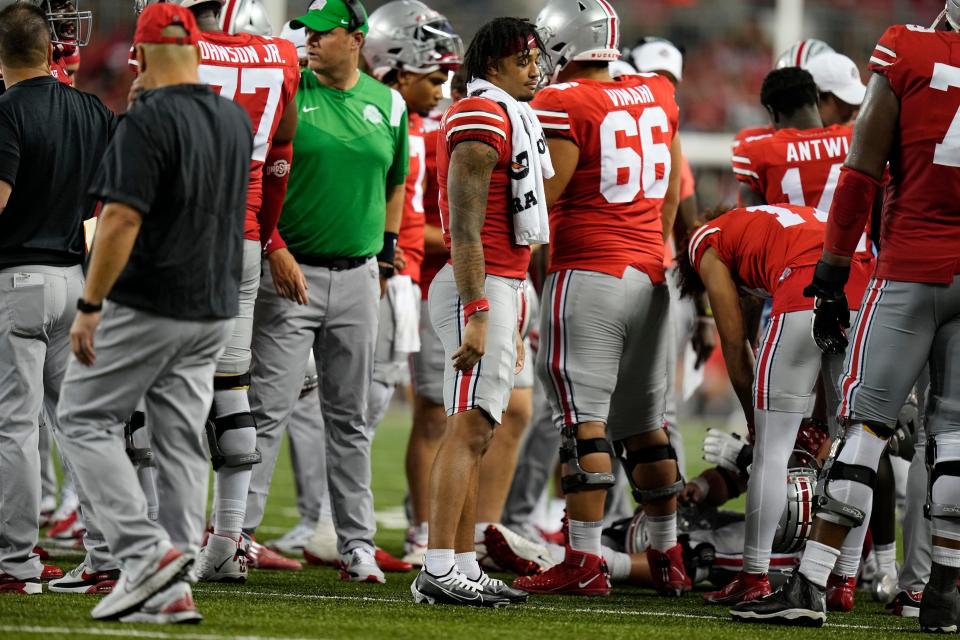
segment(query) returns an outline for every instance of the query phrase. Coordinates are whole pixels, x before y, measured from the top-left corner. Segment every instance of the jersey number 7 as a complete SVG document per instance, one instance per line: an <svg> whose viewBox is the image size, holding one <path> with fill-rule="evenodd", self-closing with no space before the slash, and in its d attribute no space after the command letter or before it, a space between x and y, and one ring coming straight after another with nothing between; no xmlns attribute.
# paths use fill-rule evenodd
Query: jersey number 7
<svg viewBox="0 0 960 640"><path fill-rule="evenodd" d="M279 105L284 79L284 71L279 68L237 68L207 65L199 65L199 79L204 83L220 88L220 95L225 98L237 102L250 116L254 126L254 139L251 160L265 162L268 149L267 144Z"/></svg>

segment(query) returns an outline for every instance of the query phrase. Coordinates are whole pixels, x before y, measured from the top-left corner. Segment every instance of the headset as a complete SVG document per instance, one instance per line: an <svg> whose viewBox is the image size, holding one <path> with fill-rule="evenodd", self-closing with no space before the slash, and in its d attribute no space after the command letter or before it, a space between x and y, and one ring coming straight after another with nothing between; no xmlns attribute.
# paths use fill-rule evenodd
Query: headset
<svg viewBox="0 0 960 640"><path fill-rule="evenodd" d="M367 23L367 15L362 5L359 0L343 0L349 15L349 22L347 26L347 31L352 33Z"/></svg>

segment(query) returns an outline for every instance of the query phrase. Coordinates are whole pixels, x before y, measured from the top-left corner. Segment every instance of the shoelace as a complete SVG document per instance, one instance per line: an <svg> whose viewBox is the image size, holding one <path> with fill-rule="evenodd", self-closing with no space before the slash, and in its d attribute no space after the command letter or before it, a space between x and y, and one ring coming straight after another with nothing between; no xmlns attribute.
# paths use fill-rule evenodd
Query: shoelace
<svg viewBox="0 0 960 640"><path fill-rule="evenodd" d="M467 577L458 571L454 570L449 574L438 580L442 583L448 585L459 587L468 591L479 592L482 590L482 586L477 582L469 580Z"/></svg>
<svg viewBox="0 0 960 640"><path fill-rule="evenodd" d="M483 587L489 585L493 587L497 587L503 584L501 580L491 577L484 572L482 572L479 578L471 581Z"/></svg>

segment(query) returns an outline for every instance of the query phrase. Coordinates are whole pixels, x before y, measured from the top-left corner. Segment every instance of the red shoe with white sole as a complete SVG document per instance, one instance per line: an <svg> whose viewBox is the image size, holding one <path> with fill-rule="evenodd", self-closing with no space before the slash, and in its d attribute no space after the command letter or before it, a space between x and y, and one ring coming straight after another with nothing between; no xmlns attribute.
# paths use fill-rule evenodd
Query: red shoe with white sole
<svg viewBox="0 0 960 640"><path fill-rule="evenodd" d="M649 546L646 552L653 582L659 595L667 597L678 597L692 589L692 580L687 576L684 565L681 546L678 544L663 553Z"/></svg>
<svg viewBox="0 0 960 640"><path fill-rule="evenodd" d="M567 547L564 561L537 575L520 577L513 581L512 586L528 593L543 594L597 596L608 596L611 591L610 575L602 557L577 551Z"/></svg>
<svg viewBox="0 0 960 640"><path fill-rule="evenodd" d="M703 598L705 603L729 606L758 599L772 593L772 587L767 574L752 574L740 571L734 579L719 590L704 594Z"/></svg>
<svg viewBox="0 0 960 640"><path fill-rule="evenodd" d="M377 546L374 556L377 564L382 571L387 572L391 572L404 573L413 570L413 564L405 562L393 556L389 553L381 548Z"/></svg>
<svg viewBox="0 0 960 640"><path fill-rule="evenodd" d="M42 593L42 584L40 578L28 578L26 579L16 578L11 575L0 572L0 594L8 594L6 593L25 595L36 595Z"/></svg>

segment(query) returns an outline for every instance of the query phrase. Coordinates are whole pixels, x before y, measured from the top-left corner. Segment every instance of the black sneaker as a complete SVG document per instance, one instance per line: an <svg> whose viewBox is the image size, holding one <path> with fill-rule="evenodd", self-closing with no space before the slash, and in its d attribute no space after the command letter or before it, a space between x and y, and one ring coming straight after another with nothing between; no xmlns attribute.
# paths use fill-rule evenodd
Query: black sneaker
<svg viewBox="0 0 960 640"><path fill-rule="evenodd" d="M774 624L816 627L822 626L826 618L825 588L817 586L811 582L797 570L793 574L788 582L775 592L758 600L738 604L729 611L734 621L744 622L758 622Z"/></svg>
<svg viewBox="0 0 960 640"><path fill-rule="evenodd" d="M503 596L487 592L479 584L469 580L454 568L443 576L435 576L427 572L424 567L410 587L415 603L440 604L451 604L455 605L498 608L509 605L511 600Z"/></svg>
<svg viewBox="0 0 960 640"><path fill-rule="evenodd" d="M939 592L932 589L928 585L923 594L919 611L919 620L922 632L931 633L958 633L958 618L960 618L960 593L955 589L948 593Z"/></svg>
<svg viewBox="0 0 960 640"><path fill-rule="evenodd" d="M527 603L529 593L521 590L512 588L502 581L498 579L489 577L485 572L481 572L480 578L476 580L471 580L482 587L483 593L508 599L512 603Z"/></svg>

